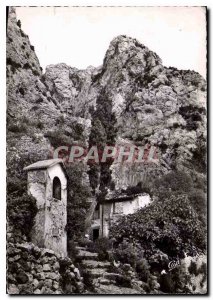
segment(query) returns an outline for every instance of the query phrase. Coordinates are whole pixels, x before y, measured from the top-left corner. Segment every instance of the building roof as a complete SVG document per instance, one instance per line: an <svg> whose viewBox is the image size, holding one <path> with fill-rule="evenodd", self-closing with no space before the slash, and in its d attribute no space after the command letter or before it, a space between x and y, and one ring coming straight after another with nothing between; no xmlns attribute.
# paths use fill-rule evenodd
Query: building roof
<svg viewBox="0 0 213 300"><path fill-rule="evenodd" d="M62 167L67 177L68 177L64 164L63 160L61 159L51 159L47 160L39 161L28 166L23 169L26 171L42 169L46 169L53 166L57 164L60 164Z"/></svg>
<svg viewBox="0 0 213 300"><path fill-rule="evenodd" d="M146 193L138 193L140 194L124 195L120 195L120 196L107 199L105 199L99 202L101 204L107 204L111 203L120 202L130 201L138 197L138 196L147 195Z"/></svg>

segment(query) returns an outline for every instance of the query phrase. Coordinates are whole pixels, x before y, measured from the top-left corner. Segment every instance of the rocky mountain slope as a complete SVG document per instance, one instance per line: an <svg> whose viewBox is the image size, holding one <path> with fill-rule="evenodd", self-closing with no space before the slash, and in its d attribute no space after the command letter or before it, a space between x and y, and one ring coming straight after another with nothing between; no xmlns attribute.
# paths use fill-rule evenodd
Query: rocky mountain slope
<svg viewBox="0 0 213 300"><path fill-rule="evenodd" d="M23 168L32 163L52 157L54 149L60 146L77 144L86 147L99 144L103 145L154 146L157 150L159 163L115 163L92 165L75 164L67 165L67 171L69 175L68 190L68 237L72 244L77 230L77 238L85 230L83 219L90 219L99 196L106 197L115 196L127 191L134 194L135 188L142 187L172 170L187 172L195 183L195 192L201 204L197 191L204 192L205 182L199 186L206 175L206 82L198 73L188 70L178 70L172 67L164 67L159 56L135 39L122 35L113 39L105 55L102 67L89 67L85 70L79 70L63 63L48 66L44 73L41 67L34 48L31 44L29 38L22 30L20 21L17 22L15 8L10 8L7 32L7 181L8 193L7 208L8 226L7 231L8 253L8 276L9 290L10 294L29 293L63 293L82 292L82 279L71 260L59 262L54 254L29 243L30 224L36 212L33 204L27 195L26 178ZM93 200L89 210L87 202L89 198ZM61 266L66 267L61 273Z"/></svg>
<svg viewBox="0 0 213 300"><path fill-rule="evenodd" d="M17 24L14 9L11 9L9 18L7 36L7 75L8 127L8 160L9 172L14 173L14 165L20 165L20 159L28 157L30 161L46 158L50 156L52 147L71 143L75 141L87 143L94 114L90 112L96 110L97 100L103 90L112 106L112 113L116 119L115 126L117 134L116 141L138 145L150 144L157 147L160 160L159 165L133 165L129 166L111 165L112 177L118 190L141 182L150 171L152 176L157 176L171 169L183 169L201 176L205 171L206 110L206 82L198 73L188 70L178 70L172 67L164 67L160 58L137 40L126 36L118 36L112 40L104 58L103 65L97 68L89 67L85 70L79 70L63 63L48 66L43 74L34 48L30 43L29 38Z"/></svg>

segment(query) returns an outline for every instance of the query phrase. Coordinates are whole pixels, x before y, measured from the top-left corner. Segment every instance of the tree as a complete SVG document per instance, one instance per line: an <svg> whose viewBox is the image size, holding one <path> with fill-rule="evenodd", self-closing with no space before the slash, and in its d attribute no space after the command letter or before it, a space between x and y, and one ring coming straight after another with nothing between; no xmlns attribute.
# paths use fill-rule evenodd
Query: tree
<svg viewBox="0 0 213 300"><path fill-rule="evenodd" d="M21 21L19 19L17 22L17 25L20 29L21 27Z"/></svg>

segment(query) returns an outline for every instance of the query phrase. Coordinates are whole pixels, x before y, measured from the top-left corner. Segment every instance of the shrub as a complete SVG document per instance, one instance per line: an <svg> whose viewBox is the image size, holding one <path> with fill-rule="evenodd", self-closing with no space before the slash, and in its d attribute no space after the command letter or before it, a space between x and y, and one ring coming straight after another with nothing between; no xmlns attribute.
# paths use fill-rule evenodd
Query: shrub
<svg viewBox="0 0 213 300"><path fill-rule="evenodd" d="M191 106L193 105L190 105L186 106L182 106L179 108L179 112L181 115L186 121L186 129L189 130L195 130L199 127L198 126L197 122L202 121L202 117L201 116L202 110L201 110L197 107Z"/></svg>
<svg viewBox="0 0 213 300"><path fill-rule="evenodd" d="M24 97L25 92L23 88L21 86L19 89L19 93L21 93Z"/></svg>
<svg viewBox="0 0 213 300"><path fill-rule="evenodd" d="M71 138L67 136L62 132L60 131L62 130L56 130L54 131L49 131L45 134L45 138L46 136L50 141L51 145L55 148L56 148L63 145L70 145L71 141Z"/></svg>
<svg viewBox="0 0 213 300"><path fill-rule="evenodd" d="M20 29L21 27L21 21L19 19L17 22L17 25Z"/></svg>
<svg viewBox="0 0 213 300"><path fill-rule="evenodd" d="M196 275L198 275L197 268L197 263L195 261L191 261L190 266L188 268L189 273L192 275L198 276Z"/></svg>
<svg viewBox="0 0 213 300"><path fill-rule="evenodd" d="M123 191L128 195L132 195L142 193L146 193L151 194L151 189L148 182L147 181L145 182L140 182L135 186L130 186L125 190Z"/></svg>
<svg viewBox="0 0 213 300"><path fill-rule="evenodd" d="M112 243L108 240L110 239L104 238L99 238L93 243L88 244L88 248L90 251L98 253L98 256L99 260L103 260L102 261L110 259L109 258L109 253L108 253L112 246Z"/></svg>
<svg viewBox="0 0 213 300"><path fill-rule="evenodd" d="M189 199L192 205L198 214L198 215L203 216L205 217L207 213L207 199L206 195L203 191L199 189L194 189L189 195Z"/></svg>
<svg viewBox="0 0 213 300"><path fill-rule="evenodd" d="M137 256L136 249L133 244L126 239L124 239L120 244L119 242L118 248L117 246L114 250L113 256L114 254L114 258L116 261L120 261L123 264L127 263L128 264L135 268L136 266Z"/></svg>
<svg viewBox="0 0 213 300"><path fill-rule="evenodd" d="M159 194L159 190L171 191L173 192L188 193L192 190L193 186L193 181L191 177L192 176L190 176L184 172L180 171L173 171L159 178L154 181L154 194Z"/></svg>
<svg viewBox="0 0 213 300"><path fill-rule="evenodd" d="M8 195L7 200L7 217L10 224L14 226L15 229L19 229L27 236L29 236L31 230L34 223L34 218L37 212L36 200L31 196L30 196L25 193L24 194L20 196L16 195Z"/></svg>
<svg viewBox="0 0 213 300"><path fill-rule="evenodd" d="M16 62L11 59L13 58L7 57L7 65L11 65L11 69L14 74L15 72L18 68L21 68L21 64Z"/></svg>
<svg viewBox="0 0 213 300"><path fill-rule="evenodd" d="M131 215L124 216L119 220L117 224L113 225L110 230L110 236L116 240L115 244L119 249L118 245L125 239L130 242L134 240L138 242L144 251L145 258L149 259L157 250L160 250L171 258L183 255L183 249L185 251L193 245L194 245L202 250L206 247L205 235L206 237L206 230L203 224L199 221L198 216L194 209L192 207L186 195L179 195L175 196L171 196L163 201L154 201L148 206Z"/></svg>
<svg viewBox="0 0 213 300"><path fill-rule="evenodd" d="M23 68L25 69L29 69L30 67L30 66L28 62L24 64Z"/></svg>
<svg viewBox="0 0 213 300"><path fill-rule="evenodd" d="M146 282L147 282L150 275L150 266L148 262L145 258L143 258L138 260L136 266L136 270L140 280Z"/></svg>
<svg viewBox="0 0 213 300"><path fill-rule="evenodd" d="M33 69L32 70L32 74L33 72L34 76L40 76L40 74L37 70Z"/></svg>
<svg viewBox="0 0 213 300"><path fill-rule="evenodd" d="M7 181L7 194L14 194L20 196L24 194L26 192L27 188L27 182L20 179L20 178L8 176Z"/></svg>
<svg viewBox="0 0 213 300"><path fill-rule="evenodd" d="M10 131L14 133L27 133L28 128L26 124L22 123L18 123L14 124L9 124L7 127L8 131Z"/></svg>
<svg viewBox="0 0 213 300"><path fill-rule="evenodd" d="M40 120L39 119L36 123L36 127L41 130L44 129L44 125L42 121Z"/></svg>

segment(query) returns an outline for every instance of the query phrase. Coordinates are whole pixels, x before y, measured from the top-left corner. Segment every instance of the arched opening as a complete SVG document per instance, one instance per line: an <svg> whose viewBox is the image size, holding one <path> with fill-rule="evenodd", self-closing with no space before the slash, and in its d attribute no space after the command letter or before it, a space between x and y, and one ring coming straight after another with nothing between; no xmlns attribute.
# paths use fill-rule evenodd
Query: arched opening
<svg viewBox="0 0 213 300"><path fill-rule="evenodd" d="M54 177L53 182L53 198L60 200L61 200L61 183L59 178L58 177Z"/></svg>

